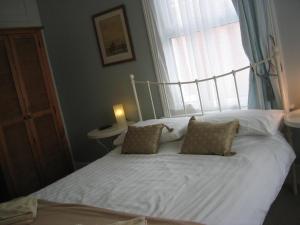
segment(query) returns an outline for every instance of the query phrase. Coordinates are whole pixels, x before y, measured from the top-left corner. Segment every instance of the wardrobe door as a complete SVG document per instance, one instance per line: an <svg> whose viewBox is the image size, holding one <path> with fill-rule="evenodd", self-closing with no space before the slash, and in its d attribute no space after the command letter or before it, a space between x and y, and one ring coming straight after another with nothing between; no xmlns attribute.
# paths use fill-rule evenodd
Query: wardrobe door
<svg viewBox="0 0 300 225"><path fill-rule="evenodd" d="M11 61L12 57L8 40L6 36L0 36L0 162L2 169L3 176L10 191L11 196L15 196L24 195L35 191L40 187L39 176L37 169L38 165L35 163L39 160L38 155L35 154L32 148L33 141L29 135L30 125L27 121L24 120L24 104L21 91L18 85L18 81Z"/></svg>
<svg viewBox="0 0 300 225"><path fill-rule="evenodd" d="M25 100L26 116L30 124L34 136L36 140L35 146L42 158L41 162L43 167L44 184L48 184L66 175L72 171L71 160L65 140L63 127L57 113L57 105L55 101L55 94L53 88L46 57L44 50L42 47L41 37L39 33L34 33L30 34L23 34L13 35L9 38L14 51L14 55L17 66L17 72L20 77L23 92Z"/></svg>

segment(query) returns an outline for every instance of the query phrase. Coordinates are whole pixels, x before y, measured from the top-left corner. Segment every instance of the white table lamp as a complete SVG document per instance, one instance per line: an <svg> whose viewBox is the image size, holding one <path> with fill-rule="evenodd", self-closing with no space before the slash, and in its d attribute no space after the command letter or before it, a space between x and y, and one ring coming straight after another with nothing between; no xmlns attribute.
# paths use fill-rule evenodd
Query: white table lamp
<svg viewBox="0 0 300 225"><path fill-rule="evenodd" d="M122 104L116 104L118 105L114 105L113 108L117 123L118 126L121 127L126 127L127 125L127 123L124 110Z"/></svg>

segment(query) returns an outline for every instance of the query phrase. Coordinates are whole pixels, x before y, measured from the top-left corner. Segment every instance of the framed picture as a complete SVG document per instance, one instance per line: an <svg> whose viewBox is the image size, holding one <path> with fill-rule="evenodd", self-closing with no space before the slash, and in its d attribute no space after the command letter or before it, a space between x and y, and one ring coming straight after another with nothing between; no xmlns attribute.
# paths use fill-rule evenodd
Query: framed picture
<svg viewBox="0 0 300 225"><path fill-rule="evenodd" d="M102 60L103 66L106 66L118 63L130 61L135 60L135 56L131 38L128 25L127 18L124 5L116 7L100 13L93 16L94 24Z"/></svg>

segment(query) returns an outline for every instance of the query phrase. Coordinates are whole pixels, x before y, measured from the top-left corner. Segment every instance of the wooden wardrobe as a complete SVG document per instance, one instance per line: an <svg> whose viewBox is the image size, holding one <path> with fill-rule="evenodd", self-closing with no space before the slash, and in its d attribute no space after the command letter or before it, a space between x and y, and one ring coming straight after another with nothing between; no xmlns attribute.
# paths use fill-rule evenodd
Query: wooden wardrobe
<svg viewBox="0 0 300 225"><path fill-rule="evenodd" d="M1 189L0 200L4 200L19 196L25 195L33 192L72 172L73 168L71 156L67 142L54 86L40 28L12 29L0 30L0 181Z"/></svg>

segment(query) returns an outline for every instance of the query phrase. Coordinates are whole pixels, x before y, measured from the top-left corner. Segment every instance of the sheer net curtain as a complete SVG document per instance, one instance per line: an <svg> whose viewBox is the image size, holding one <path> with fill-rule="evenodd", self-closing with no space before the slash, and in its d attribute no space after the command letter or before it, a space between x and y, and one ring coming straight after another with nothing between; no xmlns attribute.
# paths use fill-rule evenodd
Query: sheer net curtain
<svg viewBox="0 0 300 225"><path fill-rule="evenodd" d="M197 79L202 79L222 74L241 67L249 65L249 61L244 52L242 44L238 17L231 1L232 0L144 0L144 7L145 15L150 13L155 24L160 41L167 72L161 75L160 79L167 82L190 81ZM217 86L218 84L221 106L222 110L238 108L238 103L236 95L233 76L218 79ZM204 112L219 110L215 86L213 81L201 82L199 86L202 102ZM197 89L195 84L186 84L182 86L183 95L186 107L188 113L194 113L201 112L201 106L198 96ZM168 85L168 97L172 115L183 113L183 106L178 85ZM249 71L246 70L237 75L237 79L239 90L241 106L247 108L248 99Z"/></svg>

